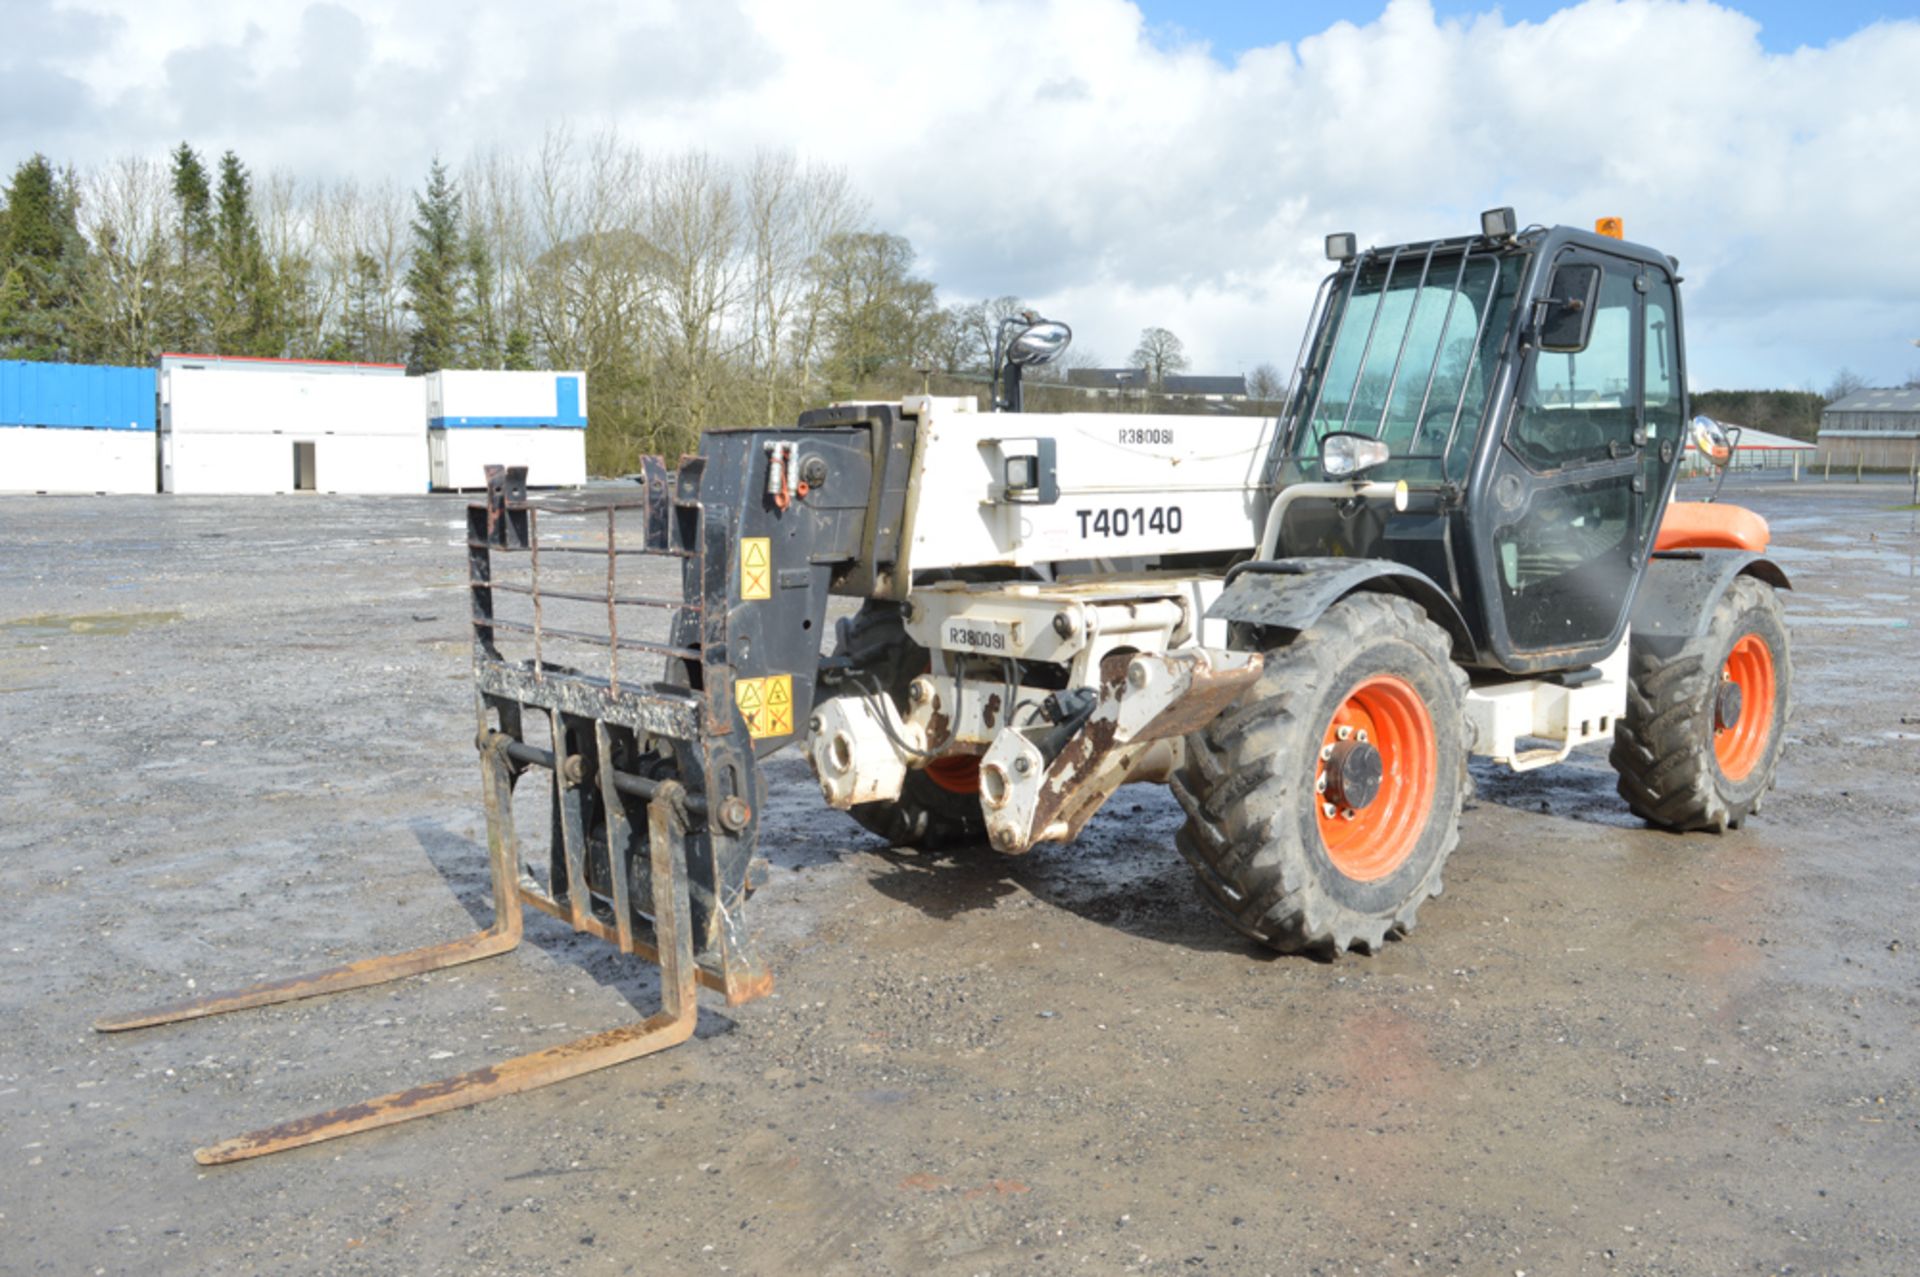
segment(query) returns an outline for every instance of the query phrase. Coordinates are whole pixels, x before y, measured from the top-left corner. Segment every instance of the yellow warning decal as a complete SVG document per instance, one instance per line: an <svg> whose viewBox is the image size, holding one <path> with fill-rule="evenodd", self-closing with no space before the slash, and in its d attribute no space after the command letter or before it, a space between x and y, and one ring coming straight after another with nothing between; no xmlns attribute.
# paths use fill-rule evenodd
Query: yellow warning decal
<svg viewBox="0 0 1920 1277"><path fill-rule="evenodd" d="M771 594L770 555L770 537L742 538L741 545L741 575L740 596L743 601L769 599Z"/></svg>
<svg viewBox="0 0 1920 1277"><path fill-rule="evenodd" d="M736 701L751 737L756 739L793 734L792 675L783 675L736 680Z"/></svg>

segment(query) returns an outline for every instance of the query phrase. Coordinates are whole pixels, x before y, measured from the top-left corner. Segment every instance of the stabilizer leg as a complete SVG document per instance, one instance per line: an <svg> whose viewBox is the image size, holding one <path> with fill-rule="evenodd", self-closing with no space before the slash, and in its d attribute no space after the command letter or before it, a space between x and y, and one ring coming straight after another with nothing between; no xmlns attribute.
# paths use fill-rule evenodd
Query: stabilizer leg
<svg viewBox="0 0 1920 1277"><path fill-rule="evenodd" d="M650 859L653 900L671 904L658 910L654 923L661 964L662 1010L635 1025L609 1030L428 1084L263 1129L196 1150L195 1159L205 1166L239 1161L402 1122L570 1079L678 1045L692 1036L697 1019L696 984L684 843L671 792L666 785L649 805Z"/></svg>

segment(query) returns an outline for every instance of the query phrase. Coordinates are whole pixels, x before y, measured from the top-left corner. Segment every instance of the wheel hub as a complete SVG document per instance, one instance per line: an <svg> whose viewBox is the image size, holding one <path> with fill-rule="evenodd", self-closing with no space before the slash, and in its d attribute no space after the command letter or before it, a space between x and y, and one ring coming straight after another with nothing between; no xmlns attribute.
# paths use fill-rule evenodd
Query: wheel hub
<svg viewBox="0 0 1920 1277"><path fill-rule="evenodd" d="M1383 777L1383 761L1379 750L1367 740L1348 740L1336 744L1325 763L1326 798L1341 808L1357 812L1366 809L1379 794Z"/></svg>
<svg viewBox="0 0 1920 1277"><path fill-rule="evenodd" d="M1724 678L1719 685L1715 702L1715 727L1718 732L1732 729L1738 725L1742 714L1743 696L1740 684L1730 678Z"/></svg>

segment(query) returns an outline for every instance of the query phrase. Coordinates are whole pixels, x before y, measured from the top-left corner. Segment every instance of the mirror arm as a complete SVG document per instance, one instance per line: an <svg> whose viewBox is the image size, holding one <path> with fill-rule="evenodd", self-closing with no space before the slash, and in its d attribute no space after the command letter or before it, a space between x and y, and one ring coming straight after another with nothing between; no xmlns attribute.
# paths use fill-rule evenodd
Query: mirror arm
<svg viewBox="0 0 1920 1277"><path fill-rule="evenodd" d="M1737 452L1738 444L1743 428L1736 425L1729 425L1724 428L1728 431L1728 452L1726 464L1717 468L1719 471L1713 491L1707 498L1708 503L1717 501L1726 479L1732 468Z"/></svg>

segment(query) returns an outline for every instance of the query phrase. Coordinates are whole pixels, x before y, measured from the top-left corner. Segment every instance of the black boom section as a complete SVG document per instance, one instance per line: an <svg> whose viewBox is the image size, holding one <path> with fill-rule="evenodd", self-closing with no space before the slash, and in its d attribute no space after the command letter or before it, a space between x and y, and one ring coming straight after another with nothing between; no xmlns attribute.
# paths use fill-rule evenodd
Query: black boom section
<svg viewBox="0 0 1920 1277"><path fill-rule="evenodd" d="M853 407L806 414L796 428L712 431L704 439L700 501L710 511L725 511L731 536L726 665L758 756L764 756L802 736L812 703L830 593L891 595L901 551L907 479L912 460L913 428L890 407Z"/></svg>

